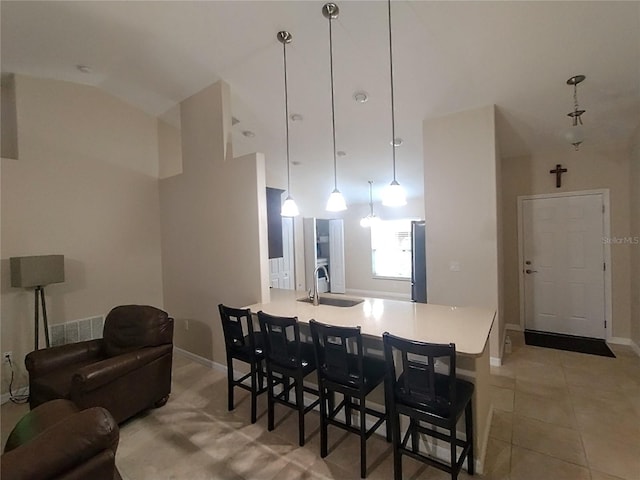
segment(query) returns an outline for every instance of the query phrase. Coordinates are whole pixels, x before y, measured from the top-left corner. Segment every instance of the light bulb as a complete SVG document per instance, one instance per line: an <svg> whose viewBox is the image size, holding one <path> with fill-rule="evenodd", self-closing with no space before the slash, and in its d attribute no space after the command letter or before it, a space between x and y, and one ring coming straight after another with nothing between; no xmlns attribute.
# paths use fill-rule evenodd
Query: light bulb
<svg viewBox="0 0 640 480"><path fill-rule="evenodd" d="M286 217L295 217L299 215L299 210L295 202L292 197L288 195L283 204L281 210L281 216Z"/></svg>
<svg viewBox="0 0 640 480"><path fill-rule="evenodd" d="M382 204L385 206L395 207L402 206L406 205L406 194L404 190L396 180L393 180L390 185L386 187L382 197Z"/></svg>

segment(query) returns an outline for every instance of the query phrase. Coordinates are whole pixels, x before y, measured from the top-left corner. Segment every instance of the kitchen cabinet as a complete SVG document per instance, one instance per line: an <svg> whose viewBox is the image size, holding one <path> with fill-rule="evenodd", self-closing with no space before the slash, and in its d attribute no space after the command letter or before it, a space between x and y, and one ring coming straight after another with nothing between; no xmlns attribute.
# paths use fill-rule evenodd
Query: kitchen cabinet
<svg viewBox="0 0 640 480"><path fill-rule="evenodd" d="M312 289L314 280L313 273L317 267L324 266L328 269L329 279L321 269L318 273L318 284L319 292L345 293L346 288L344 258L344 225L342 219L319 219L312 217L303 219L303 230L304 242L306 290Z"/></svg>

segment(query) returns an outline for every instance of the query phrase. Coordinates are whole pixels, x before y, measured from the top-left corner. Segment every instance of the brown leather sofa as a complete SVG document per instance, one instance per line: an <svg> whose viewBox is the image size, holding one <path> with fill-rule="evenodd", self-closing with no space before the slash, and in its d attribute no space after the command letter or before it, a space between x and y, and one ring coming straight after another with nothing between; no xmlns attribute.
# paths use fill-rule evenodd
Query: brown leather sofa
<svg viewBox="0 0 640 480"><path fill-rule="evenodd" d="M81 411L69 400L57 399L43 404L28 413L18 422L8 438L3 454L0 458L0 477L4 480L42 480L46 479L67 480L89 479L94 480L120 480L121 477L115 465L115 456L119 438L119 428L111 415L105 408L97 407Z"/></svg>
<svg viewBox="0 0 640 480"><path fill-rule="evenodd" d="M29 373L30 405L32 409L43 403L56 398L66 398L72 401L81 409L97 406L107 408L118 424L147 408L165 405L170 393L173 343L173 319L165 312L152 306L126 305L113 308L105 320L103 338L39 350L29 353L24 361Z"/></svg>

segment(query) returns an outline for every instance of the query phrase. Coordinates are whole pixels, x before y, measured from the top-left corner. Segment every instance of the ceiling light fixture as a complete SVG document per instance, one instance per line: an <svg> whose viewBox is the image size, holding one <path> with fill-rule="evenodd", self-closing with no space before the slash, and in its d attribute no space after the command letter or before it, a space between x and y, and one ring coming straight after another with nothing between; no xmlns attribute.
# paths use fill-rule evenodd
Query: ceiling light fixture
<svg viewBox="0 0 640 480"><path fill-rule="evenodd" d="M358 103L364 103L368 101L368 95L366 92L360 91L359 92L355 92L353 95L354 100Z"/></svg>
<svg viewBox="0 0 640 480"><path fill-rule="evenodd" d="M569 85L573 85L574 89L573 97L574 99L574 110L566 115L572 118L572 127L567 131L565 135L568 141L574 146L576 151L579 150L579 146L584 140L584 133L582 120L581 116L587 111L579 109L577 95L577 85L587 78L583 75L577 75L568 79L566 83Z"/></svg>
<svg viewBox="0 0 640 480"><path fill-rule="evenodd" d="M396 146L395 125L394 102L394 88L393 65L392 31L391 24L391 0L388 0L388 15L389 37L389 58L390 64L391 118L392 133L391 137L393 166L393 180L383 193L382 204L386 206L394 207L407 205L406 194L404 190L398 182L396 178Z"/></svg>
<svg viewBox="0 0 640 480"><path fill-rule="evenodd" d="M299 215L299 210L291 195L290 181L289 136L289 124L288 101L287 75L286 52L286 45L292 41L292 35L286 31L280 31L277 35L278 40L282 43L283 47L284 79L285 105L286 135L286 150L287 172L287 196L281 208L281 216L286 217L294 217Z"/></svg>
<svg viewBox="0 0 640 480"><path fill-rule="evenodd" d="M347 209L346 203L344 198L337 186L337 170L336 151L335 128L335 112L334 89L333 64L332 31L332 21L338 17L339 9L337 5L333 3L328 3L323 6L322 10L323 16L329 20L329 39L330 61L331 92L332 114L332 128L333 148L334 170L334 189L329 197L326 208L327 211L336 212L343 211Z"/></svg>
<svg viewBox="0 0 640 480"><path fill-rule="evenodd" d="M372 187L373 181L369 180L369 194L370 200L369 204L370 208L370 213L365 217L360 220L360 226L364 228L369 228L378 223L381 220L374 213L373 203L372 196Z"/></svg>

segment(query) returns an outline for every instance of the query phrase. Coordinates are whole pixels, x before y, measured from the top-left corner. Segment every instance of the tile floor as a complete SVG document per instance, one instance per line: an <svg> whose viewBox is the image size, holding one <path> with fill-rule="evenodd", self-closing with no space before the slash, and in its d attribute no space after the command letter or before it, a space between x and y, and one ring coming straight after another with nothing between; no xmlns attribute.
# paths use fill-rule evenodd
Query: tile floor
<svg viewBox="0 0 640 480"><path fill-rule="evenodd" d="M513 352L505 357L503 367L492 367L491 392L494 410L484 474L471 477L464 473L461 479L480 478L499 480L640 480L640 358L627 347L612 346L616 359L525 346L522 333L508 331L513 343ZM173 393L167 406L138 417L121 426L117 463L125 480L202 479L274 479L359 479L359 444L357 436L329 427L330 453L324 460L319 457L319 421L315 411L307 415L307 444L301 448L297 446L297 418L284 407L276 406L276 430L266 431L266 398L259 402L259 420L254 426L249 423L249 404L247 394L238 392L238 405L234 412L226 411L226 381L223 372L208 369L181 356L175 356ZM375 435L368 441L369 479L392 479L392 458L389 445ZM444 472L404 459L404 477L413 480L449 478ZM8 403L2 406L2 443L17 419L26 411L26 406Z"/></svg>

